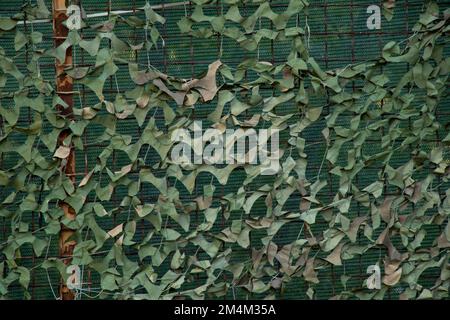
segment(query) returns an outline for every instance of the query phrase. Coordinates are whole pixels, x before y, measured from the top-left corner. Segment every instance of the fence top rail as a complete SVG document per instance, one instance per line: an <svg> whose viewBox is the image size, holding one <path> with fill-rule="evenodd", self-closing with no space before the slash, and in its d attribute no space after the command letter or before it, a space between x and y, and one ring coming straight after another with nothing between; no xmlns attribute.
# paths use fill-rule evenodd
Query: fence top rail
<svg viewBox="0 0 450 320"><path fill-rule="evenodd" d="M145 10L144 6L133 10L120 10L100 12L87 14L84 18L93 18L104 17L112 14L117 15L121 15L133 13L137 11L141 11ZM169 8L174 7L189 5L190 1L183 1L181 2L170 3L166 4L152 5L150 7L155 10L165 9ZM27 24L32 23L32 24L47 23L52 21L52 19L38 19L34 20L26 21ZM26 22L21 20L17 22L18 25L22 25Z"/></svg>

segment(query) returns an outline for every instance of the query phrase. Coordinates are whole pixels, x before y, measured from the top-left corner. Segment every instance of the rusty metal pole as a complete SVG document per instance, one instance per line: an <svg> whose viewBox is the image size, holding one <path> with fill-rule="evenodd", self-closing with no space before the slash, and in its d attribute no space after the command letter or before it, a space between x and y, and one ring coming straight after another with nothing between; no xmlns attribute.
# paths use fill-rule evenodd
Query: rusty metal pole
<svg viewBox="0 0 450 320"><path fill-rule="evenodd" d="M56 87L57 93L62 100L67 104L66 108L60 105L56 106L58 112L65 117L69 119L73 119L73 79L64 72L65 68L72 66L72 49L71 47L66 50L65 62L61 63L57 58L55 63L56 75ZM53 0L53 32L55 48L62 44L66 39L68 34L68 29L62 23L67 19L66 10L66 5L65 0ZM76 242L68 239L74 234L74 230L70 229L62 224L59 239L59 254L61 258L66 265L70 264L72 259L73 251ZM75 155L72 147L71 147L69 156L63 160L63 169L65 173L74 184L75 180ZM61 280L60 287L60 298L63 300L73 300L75 297L74 292L67 287L63 280ZM71 219L75 219L75 210L63 201L60 205L64 212L65 217ZM70 132L67 128L61 132L58 139L59 146L69 136Z"/></svg>

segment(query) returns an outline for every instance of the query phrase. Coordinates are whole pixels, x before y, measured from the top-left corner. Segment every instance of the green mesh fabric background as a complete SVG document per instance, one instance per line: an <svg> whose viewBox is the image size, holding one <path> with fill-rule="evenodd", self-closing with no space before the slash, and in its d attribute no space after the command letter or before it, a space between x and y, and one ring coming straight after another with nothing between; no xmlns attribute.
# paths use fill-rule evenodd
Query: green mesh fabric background
<svg viewBox="0 0 450 320"><path fill-rule="evenodd" d="M411 29L423 8L423 0L396 1L393 19L389 21L382 17L381 30L368 30L366 24L367 17L366 8L373 3L381 6L381 2L365 0L312 0L309 8L299 15L298 25L305 28L307 23L310 29L309 46L311 56L326 70L344 66L379 56L382 48L389 40L399 41L412 35ZM246 58L257 55L259 59L275 63L283 61L289 53L290 45L263 39L257 52L249 53L227 38L196 39L180 33L176 21L192 12L194 5L187 4L155 10L166 18L166 22L160 29L164 44L150 51L150 63L166 74L189 78L205 71L210 63L219 58L222 49L221 61L234 67ZM343 261L343 267L332 267L327 273L319 272L321 281L316 287L316 299L326 299L344 290L340 279L342 275L352 276L347 284L348 288L360 286L361 280L367 278L366 270L368 266L377 262L384 253L384 249L369 251L361 258ZM319 175L328 181L328 186L321 191L320 196L331 202L339 183L338 178L329 173L326 166L319 172L325 148L323 143L314 144L315 136L319 142L324 123L319 121L305 130L304 137L309 143L304 151L310 155L307 172L308 178ZM94 167L98 154L107 144L93 143L100 133L91 125L83 137L84 151L76 151L77 184ZM33 268L29 291L32 299L54 299L58 293L59 275L52 270L48 276L41 268ZM82 0L82 5L87 14L115 10L130 10L141 7L146 3L142 0ZM124 67L105 84L106 100L114 100L115 93L131 89L135 86L129 80L128 67ZM276 296L282 299L307 299L306 293L308 286L301 280L295 279ZM232 173L226 186L217 185L214 200L219 202L221 196L238 191L245 176L237 170ZM52 23L31 24L17 26L22 32L41 31L44 35L44 41L38 47L47 48L52 46ZM96 104L98 99L93 92L75 84L74 107ZM278 232L276 240L280 246L296 240L301 225L289 224ZM134 119L119 121L117 130L123 134L128 134L135 142L142 132ZM35 257L32 248L23 246L18 261L28 267L38 266L43 261L43 257ZM16 13L24 1L20 0L0 1L0 16L10 16ZM121 38L135 39L138 44L144 37L142 32L121 25L113 30ZM203 184L209 184L211 177L206 173L198 177L194 194L180 192L181 199L192 200L202 193ZM83 282L91 289L91 297L98 293L99 281L94 272L85 269ZM450 100L447 95L440 104L437 114L443 123L450 123ZM356 183L366 186L376 177L378 168L374 166L357 176ZM41 62L41 70L47 80L55 76L54 59L46 58ZM393 83L403 76L407 66L397 65L384 70ZM95 63L95 58L74 50L74 64L87 65ZM116 151L110 167L117 170L128 163L125 153ZM14 35L1 37L1 45L9 55L14 55ZM154 187L144 186L142 192L144 201L155 202L159 193ZM118 187L111 198L110 208L117 207L128 190ZM126 218L119 216L101 220L101 227L107 231ZM10 228L5 218L0 219L0 242L6 241ZM429 283L440 271L436 268L427 270L421 278L424 285ZM206 120L207 115L215 109L211 107L195 109L195 119ZM429 229L424 244L430 243L442 231L436 227ZM251 214L256 216L264 214L264 201L257 201L253 207ZM31 213L27 219L32 222L32 229L38 229L42 223L38 214ZM286 9L288 1L275 0L270 2L276 12ZM388 291L386 298L395 300L404 288L398 287ZM354 217L365 213L366 208L353 205L349 216ZM47 257L58 257L57 239L54 238ZM24 291L16 284L10 298L24 298ZM220 3L207 6L204 14L220 12ZM138 225L137 234L143 237L149 226L148 222ZM251 257L251 247L247 250L236 247L243 259ZM422 147L426 150L431 149L432 145L445 136L443 130L435 140ZM406 154L392 161L393 166L402 164L410 156ZM285 207L298 208L298 201L291 197ZM19 69L25 70L29 57L23 54ZM257 5L247 4L242 13L251 14ZM151 151L146 161L151 165L159 159ZM260 298L238 291L235 298ZM146 65L148 58L144 55L131 57ZM326 227L325 221L313 225L313 232ZM437 1L442 10L450 6L450 1ZM377 148L379 140L367 143L366 149ZM166 4L178 1L150 1L151 5ZM441 185L439 191L442 195L450 186L449 183ZM28 123L31 119L22 113L19 121ZM83 37L88 38L94 34L84 29ZM312 104L326 104L326 96L322 101L311 101ZM2 99L2 105L13 103L12 99ZM284 103L283 108L294 110L295 106ZM164 121L162 112L156 114L162 125ZM264 20L261 27L270 28L270 23ZM272 92L268 87L261 95L267 96ZM4 198L6 190L0 190L0 198ZM51 9L51 0L45 0L47 7ZM257 239L258 234L252 232L252 241ZM9 159L1 159L2 164L7 165ZM137 256L137 252L129 252L129 256ZM414 103L419 105L422 101L418 98ZM105 18L91 18L100 22ZM246 78L251 79L253 75L249 73ZM270 182L271 176L263 177Z"/></svg>

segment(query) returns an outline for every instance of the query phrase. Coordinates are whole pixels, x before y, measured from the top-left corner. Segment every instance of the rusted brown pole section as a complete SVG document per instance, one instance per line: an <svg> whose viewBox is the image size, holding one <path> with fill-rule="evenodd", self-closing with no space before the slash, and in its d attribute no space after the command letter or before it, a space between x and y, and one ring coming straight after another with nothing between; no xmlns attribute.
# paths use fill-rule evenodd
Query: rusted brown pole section
<svg viewBox="0 0 450 320"><path fill-rule="evenodd" d="M65 117L70 119L73 118L73 98L72 94L73 86L73 80L64 72L64 68L72 66L72 49L71 47L66 50L65 62L61 63L57 58L55 63L56 73L56 87L57 93L62 100L68 105L67 109L60 105L56 106L58 112ZM53 0L53 31L55 48L62 44L66 40L68 33L68 29L62 23L67 19L66 10L66 5L65 0ZM64 263L67 265L72 261L73 250L76 243L73 240L67 241L75 232L62 224L59 239L59 254ZM70 155L62 161L64 173L71 179L73 184L75 181L75 157L73 149L71 147ZM73 300L75 296L73 292L67 287L63 280L61 280L60 289L60 296L62 300ZM66 203L62 202L60 205L64 212L65 217L71 219L75 219L75 210ZM67 129L61 132L57 143L61 145L71 132Z"/></svg>

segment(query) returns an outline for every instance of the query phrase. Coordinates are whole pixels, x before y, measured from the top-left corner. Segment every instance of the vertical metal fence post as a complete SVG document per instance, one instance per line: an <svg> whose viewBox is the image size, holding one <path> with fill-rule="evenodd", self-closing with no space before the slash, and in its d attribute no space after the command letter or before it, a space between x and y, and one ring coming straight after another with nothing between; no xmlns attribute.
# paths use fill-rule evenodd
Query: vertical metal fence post
<svg viewBox="0 0 450 320"><path fill-rule="evenodd" d="M73 118L73 79L64 72L64 69L72 65L72 49L70 46L66 52L65 61L61 62L55 59L56 83L57 94L67 105L66 109L60 105L56 106L58 112L69 119ZM56 48L63 43L67 38L68 30L62 23L67 19L66 10L66 5L65 0L53 0L53 28L54 44ZM59 238L59 254L61 258L66 265L71 263L75 241L69 238L74 234L74 230L62 225ZM63 167L62 169L72 182L75 183L75 155L72 147L69 156L63 160ZM61 279L60 290L60 296L62 300L73 300L75 297L74 292L69 289L65 283ZM60 205L64 212L64 216L69 219L75 219L75 210L63 201ZM65 139L69 136L70 130L63 130L58 139L58 143L62 144Z"/></svg>

